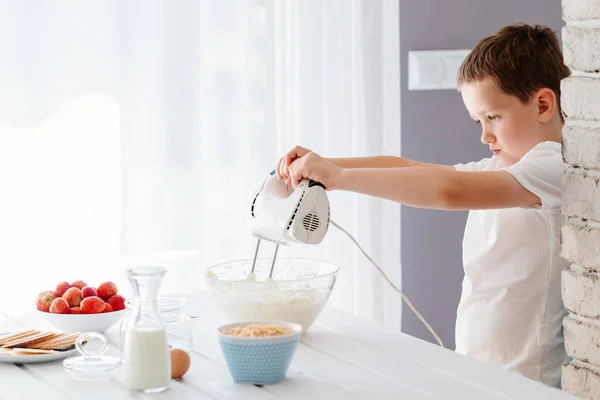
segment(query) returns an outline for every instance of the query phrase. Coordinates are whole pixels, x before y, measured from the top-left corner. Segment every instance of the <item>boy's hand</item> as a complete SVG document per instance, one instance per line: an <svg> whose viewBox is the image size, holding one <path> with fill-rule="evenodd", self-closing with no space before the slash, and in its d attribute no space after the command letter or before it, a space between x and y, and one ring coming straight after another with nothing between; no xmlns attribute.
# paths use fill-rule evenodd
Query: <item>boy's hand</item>
<svg viewBox="0 0 600 400"><path fill-rule="evenodd" d="M296 146L291 150L283 157L278 161L276 168L276 174L279 179L286 179L286 182L289 184L290 175L289 170L289 166L298 158L300 158L311 152L311 150L304 148L300 146Z"/></svg>
<svg viewBox="0 0 600 400"><path fill-rule="evenodd" d="M309 179L323 184L327 190L333 190L337 188L340 177L344 169L332 163L313 152L308 152L291 163L288 168L289 178L285 181L295 189L302 179Z"/></svg>

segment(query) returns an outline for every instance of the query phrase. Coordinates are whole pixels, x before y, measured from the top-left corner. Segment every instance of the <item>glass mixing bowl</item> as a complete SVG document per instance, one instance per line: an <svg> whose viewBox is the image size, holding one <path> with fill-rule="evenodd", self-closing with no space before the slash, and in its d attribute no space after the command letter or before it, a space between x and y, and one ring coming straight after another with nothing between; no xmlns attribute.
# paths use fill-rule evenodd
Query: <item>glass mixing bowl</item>
<svg viewBox="0 0 600 400"><path fill-rule="evenodd" d="M268 278L272 259L258 258L256 264L254 275L250 274L252 263L251 259L226 262L210 267L204 271L205 279L219 309L232 323L253 320L276 320L293 322L303 326L303 333L308 330L320 313L327 302L335 283L339 267L322 261L294 258L283 258L277 259L272 278Z"/></svg>

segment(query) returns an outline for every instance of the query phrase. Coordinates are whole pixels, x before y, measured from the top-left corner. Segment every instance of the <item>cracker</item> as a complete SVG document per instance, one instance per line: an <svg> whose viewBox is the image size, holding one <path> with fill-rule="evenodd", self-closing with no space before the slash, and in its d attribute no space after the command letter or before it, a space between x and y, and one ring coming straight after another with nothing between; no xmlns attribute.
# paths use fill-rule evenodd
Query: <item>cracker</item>
<svg viewBox="0 0 600 400"><path fill-rule="evenodd" d="M54 333L52 332L42 332L44 333L40 333L32 335L28 335L28 336L10 341L9 342L2 345L2 347L6 348L9 347L19 347L36 340L46 338Z"/></svg>
<svg viewBox="0 0 600 400"><path fill-rule="evenodd" d="M37 345L41 343L47 342L60 336L63 335L55 332L50 332L50 334L46 337L39 338L32 341L26 343L25 347L31 348L33 346Z"/></svg>
<svg viewBox="0 0 600 400"><path fill-rule="evenodd" d="M14 348L16 349L12 349L12 352L17 355L31 355L48 354L52 354L57 352L53 350L29 349L30 348Z"/></svg>
<svg viewBox="0 0 600 400"><path fill-rule="evenodd" d="M11 341L40 333L41 332L36 330L30 329L32 330L29 330L13 333L6 334L0 337L0 345L2 345Z"/></svg>
<svg viewBox="0 0 600 400"><path fill-rule="evenodd" d="M0 355L25 355L48 354L73 346L80 334L78 333L60 333L51 331L45 332L32 329L30 330L7 334L0 337Z"/></svg>
<svg viewBox="0 0 600 400"><path fill-rule="evenodd" d="M39 343L35 345L31 346L26 346L30 348L49 350L52 349L57 349L74 345L80 333L76 333L74 334L65 334L61 336L57 337L45 342Z"/></svg>
<svg viewBox="0 0 600 400"><path fill-rule="evenodd" d="M71 335L67 333L54 333L54 335L32 342L28 343L26 347L30 348L34 348L38 346L43 346L52 342L56 342L61 341Z"/></svg>

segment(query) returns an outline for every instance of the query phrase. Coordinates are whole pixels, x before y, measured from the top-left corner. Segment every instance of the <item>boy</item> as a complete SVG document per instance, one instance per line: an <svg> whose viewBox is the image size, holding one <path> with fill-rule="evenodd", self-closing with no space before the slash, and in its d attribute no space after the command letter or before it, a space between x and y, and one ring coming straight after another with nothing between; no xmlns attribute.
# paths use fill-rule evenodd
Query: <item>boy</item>
<svg viewBox="0 0 600 400"><path fill-rule="evenodd" d="M492 156L477 162L446 167L390 156L326 159L307 149L296 147L282 158L277 167L278 176L294 186L303 178L319 181L329 190L346 190L391 200L410 206L451 210L470 210L463 241L463 259L465 273L456 324L456 351L554 386L559 386L561 365L566 361L561 329L564 310L561 298L560 273L565 264L559 255L562 156L561 151L562 114L560 108L560 81L571 73L566 67L554 32L545 27L516 24L504 28L479 42L461 65L458 75L458 87L470 116L482 129L481 142L489 146Z"/></svg>

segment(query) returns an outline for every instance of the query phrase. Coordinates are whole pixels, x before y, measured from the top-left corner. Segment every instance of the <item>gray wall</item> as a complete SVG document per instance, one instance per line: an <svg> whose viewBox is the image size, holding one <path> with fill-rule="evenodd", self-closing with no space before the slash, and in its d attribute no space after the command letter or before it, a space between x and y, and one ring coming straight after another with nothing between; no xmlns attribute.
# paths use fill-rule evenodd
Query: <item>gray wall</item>
<svg viewBox="0 0 600 400"><path fill-rule="evenodd" d="M402 77L401 112L402 156L416 160L446 164L476 160L489 156L489 150L479 142L479 130L469 117L459 93L454 90L428 91L407 91L407 55L409 50L471 49L478 40L492 33L502 26L518 21L548 25L560 35L562 25L560 0L400 0L400 31ZM402 211L402 288L444 341L447 347L454 348L454 331L456 311L461 291L462 272L461 245L466 213L423 210L404 207ZM432 337L407 306L403 304L402 331L432 342Z"/></svg>

